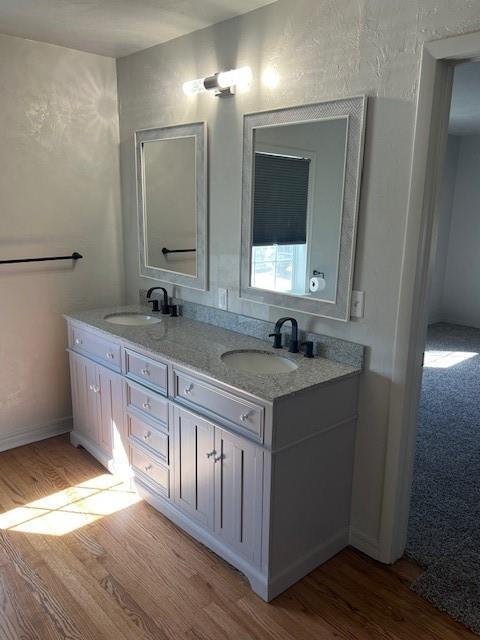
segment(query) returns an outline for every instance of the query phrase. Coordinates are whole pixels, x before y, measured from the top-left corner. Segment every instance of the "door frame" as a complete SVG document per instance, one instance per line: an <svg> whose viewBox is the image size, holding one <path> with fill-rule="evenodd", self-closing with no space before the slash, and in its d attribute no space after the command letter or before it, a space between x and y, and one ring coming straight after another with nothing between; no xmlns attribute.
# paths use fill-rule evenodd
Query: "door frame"
<svg viewBox="0 0 480 640"><path fill-rule="evenodd" d="M436 241L437 199L445 158L454 65L480 59L480 32L423 43L414 131L414 140L400 288L395 334L385 466L384 487L379 542L379 559L390 564L402 556L406 544L415 448L416 423L421 387L423 354L428 322L428 294L434 246Z"/></svg>

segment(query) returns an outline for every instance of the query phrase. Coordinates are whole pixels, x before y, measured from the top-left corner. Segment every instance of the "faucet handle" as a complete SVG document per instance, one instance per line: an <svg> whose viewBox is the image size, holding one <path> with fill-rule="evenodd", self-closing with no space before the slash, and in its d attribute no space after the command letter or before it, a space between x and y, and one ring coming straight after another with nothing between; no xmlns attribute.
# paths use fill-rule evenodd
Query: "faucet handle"
<svg viewBox="0 0 480 640"><path fill-rule="evenodd" d="M279 332L275 332L270 334L269 333L269 337L274 337L273 348L279 349L282 348L282 334Z"/></svg>
<svg viewBox="0 0 480 640"><path fill-rule="evenodd" d="M152 300L147 300L147 303L152 304L152 311L154 312L158 312L159 310L159 301L156 299L150 299Z"/></svg>
<svg viewBox="0 0 480 640"><path fill-rule="evenodd" d="M294 339L291 339L289 342L289 352L294 353L298 353L299 351L299 341Z"/></svg>
<svg viewBox="0 0 480 640"><path fill-rule="evenodd" d="M304 357L309 358L313 358L314 356L313 350L314 346L314 345L313 341L307 341L301 343L301 346L305 346L305 352Z"/></svg>

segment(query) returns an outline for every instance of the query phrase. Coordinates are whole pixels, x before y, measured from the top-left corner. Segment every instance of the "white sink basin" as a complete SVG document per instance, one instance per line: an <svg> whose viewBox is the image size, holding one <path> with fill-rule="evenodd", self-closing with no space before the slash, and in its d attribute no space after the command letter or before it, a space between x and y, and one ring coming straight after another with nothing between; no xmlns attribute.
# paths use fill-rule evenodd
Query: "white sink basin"
<svg viewBox="0 0 480 640"><path fill-rule="evenodd" d="M141 326L155 324L161 322L161 318L146 314L135 312L123 312L119 313L114 313L106 315L103 319L112 324L131 326Z"/></svg>
<svg viewBox="0 0 480 640"><path fill-rule="evenodd" d="M285 357L267 352L254 350L240 350L223 353L221 360L230 368L238 370L243 372L257 374L275 374L292 372L298 368L297 364L291 360Z"/></svg>

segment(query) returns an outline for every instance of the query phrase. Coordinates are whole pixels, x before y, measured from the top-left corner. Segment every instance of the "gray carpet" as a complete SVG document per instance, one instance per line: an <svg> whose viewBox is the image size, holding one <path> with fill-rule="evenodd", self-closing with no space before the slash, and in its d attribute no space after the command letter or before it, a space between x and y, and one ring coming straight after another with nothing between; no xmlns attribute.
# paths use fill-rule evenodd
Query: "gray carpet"
<svg viewBox="0 0 480 640"><path fill-rule="evenodd" d="M480 355L464 357L459 352L480 354L480 330L461 326L440 323L430 327L426 350L426 365L432 356L438 360L424 367L417 439L414 477L406 554L426 570L411 586L414 591L462 623L476 633L480 633ZM438 363L449 364L449 358L455 362L450 366L438 367ZM445 360L443 352L452 352Z"/></svg>

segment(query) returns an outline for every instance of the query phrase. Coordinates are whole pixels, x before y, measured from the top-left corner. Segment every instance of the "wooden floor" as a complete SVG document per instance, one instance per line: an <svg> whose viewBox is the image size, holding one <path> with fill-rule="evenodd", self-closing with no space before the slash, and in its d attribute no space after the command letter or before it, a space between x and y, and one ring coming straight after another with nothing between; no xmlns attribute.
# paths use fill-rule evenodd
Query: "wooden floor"
<svg viewBox="0 0 480 640"><path fill-rule="evenodd" d="M476 637L408 590L407 583L415 569L403 561L390 569L351 549L345 550L268 605L252 593L243 577L212 553L186 535L149 506L111 483L103 468L84 451L72 448L64 436L0 454L0 640L46 640L64 638L71 640L178 639L204 640L208 639L317 640L349 639L457 640Z"/></svg>

